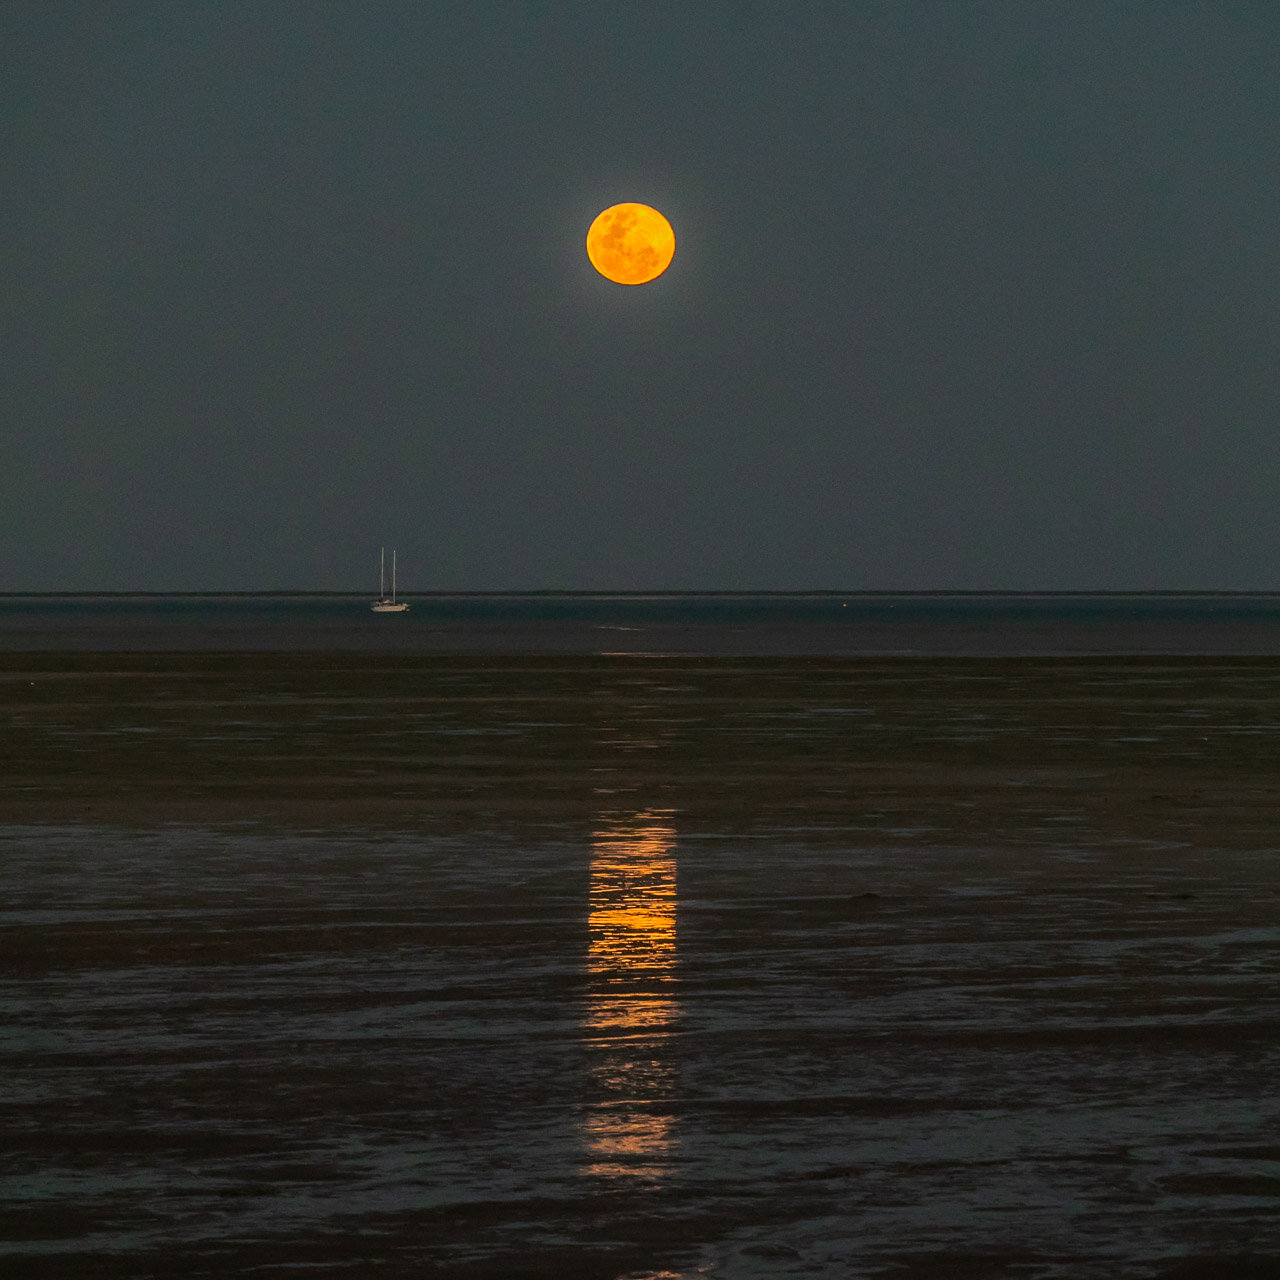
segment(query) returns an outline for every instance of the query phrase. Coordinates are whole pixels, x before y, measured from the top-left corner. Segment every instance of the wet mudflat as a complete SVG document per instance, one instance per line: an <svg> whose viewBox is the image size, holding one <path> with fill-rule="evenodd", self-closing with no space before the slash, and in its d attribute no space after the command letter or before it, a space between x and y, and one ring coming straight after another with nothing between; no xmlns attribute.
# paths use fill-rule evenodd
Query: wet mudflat
<svg viewBox="0 0 1280 1280"><path fill-rule="evenodd" d="M363 655L56 655L5 656L2 943L6 1145L0 1179L5 1274L503 1276L1213 1276L1232 1255L1270 1276L1280 1255L1280 873L1276 853L1280 662L1242 659L1052 660L433 659Z"/></svg>

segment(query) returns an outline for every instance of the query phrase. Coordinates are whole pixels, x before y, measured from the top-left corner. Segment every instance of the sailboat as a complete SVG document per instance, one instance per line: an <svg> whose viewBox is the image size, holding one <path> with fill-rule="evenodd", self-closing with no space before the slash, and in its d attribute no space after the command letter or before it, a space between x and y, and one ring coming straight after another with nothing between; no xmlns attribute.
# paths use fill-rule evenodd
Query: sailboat
<svg viewBox="0 0 1280 1280"><path fill-rule="evenodd" d="M386 595L385 580L385 546L381 549L380 562L380 574L379 597L371 606L373 612L384 613L393 613L406 612L410 609L408 603L396 601L396 552L393 547L392 577L390 598Z"/></svg>

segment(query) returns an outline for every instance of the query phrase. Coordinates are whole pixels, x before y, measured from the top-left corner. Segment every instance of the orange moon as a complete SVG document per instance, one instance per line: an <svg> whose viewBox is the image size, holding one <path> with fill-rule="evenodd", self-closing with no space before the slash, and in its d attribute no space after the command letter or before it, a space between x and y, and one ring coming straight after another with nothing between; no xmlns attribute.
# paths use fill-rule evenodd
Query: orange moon
<svg viewBox="0 0 1280 1280"><path fill-rule="evenodd" d="M660 212L646 205L635 203L621 203L606 209L595 218L588 231L586 245L590 262L600 274L619 284L636 285L647 283L664 272L672 260L675 249L675 236L670 223Z"/></svg>

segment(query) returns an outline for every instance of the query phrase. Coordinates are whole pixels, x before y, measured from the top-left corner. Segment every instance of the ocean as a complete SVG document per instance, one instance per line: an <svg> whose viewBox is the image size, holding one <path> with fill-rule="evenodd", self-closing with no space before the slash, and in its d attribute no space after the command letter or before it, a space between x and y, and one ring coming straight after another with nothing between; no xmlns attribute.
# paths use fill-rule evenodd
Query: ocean
<svg viewBox="0 0 1280 1280"><path fill-rule="evenodd" d="M790 655L998 655L1082 653L1280 654L1280 594L719 593L693 594L511 593L408 595L408 614L373 615L364 595L0 595L0 647L6 650L314 650L321 649L402 652L628 652Z"/></svg>
<svg viewBox="0 0 1280 1280"><path fill-rule="evenodd" d="M765 1280L789 1277L1255 1280L1280 1274L1280 836L1280 606L1273 597L532 597L412 597L410 615L373 616L364 597L6 598L0 605L0 1072L0 1271L7 1277L442 1277L446 1280Z"/></svg>

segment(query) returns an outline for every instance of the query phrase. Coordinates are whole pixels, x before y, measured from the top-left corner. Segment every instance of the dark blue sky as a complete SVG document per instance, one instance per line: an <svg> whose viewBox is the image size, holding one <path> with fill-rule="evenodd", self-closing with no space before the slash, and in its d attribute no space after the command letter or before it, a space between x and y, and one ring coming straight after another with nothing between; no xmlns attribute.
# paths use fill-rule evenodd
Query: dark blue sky
<svg viewBox="0 0 1280 1280"><path fill-rule="evenodd" d="M8 2L0 12L0 276L0 590L362 588L371 585L380 544L398 545L404 588L1280 589L1280 5L1257 3L925 0L607 4L297 0ZM658 206L676 227L677 259L664 277L639 289L610 285L589 268L582 239L597 211L624 198Z"/></svg>

